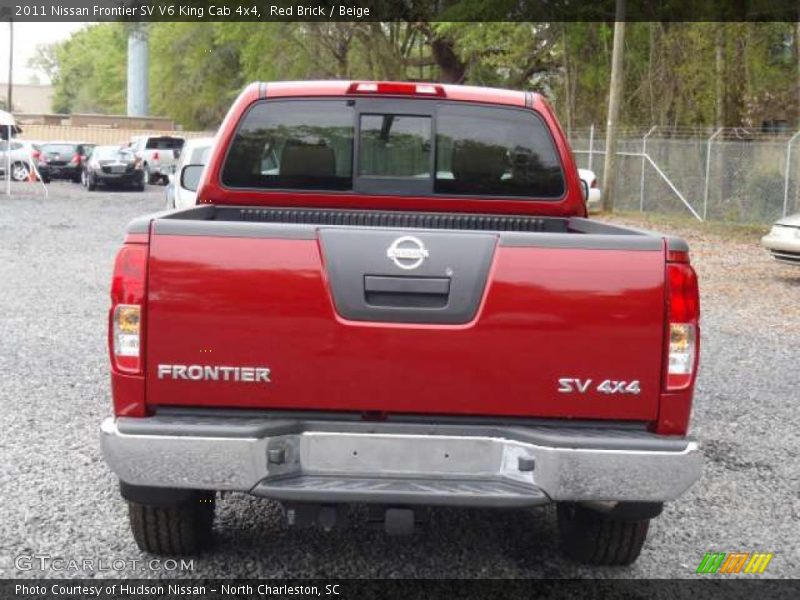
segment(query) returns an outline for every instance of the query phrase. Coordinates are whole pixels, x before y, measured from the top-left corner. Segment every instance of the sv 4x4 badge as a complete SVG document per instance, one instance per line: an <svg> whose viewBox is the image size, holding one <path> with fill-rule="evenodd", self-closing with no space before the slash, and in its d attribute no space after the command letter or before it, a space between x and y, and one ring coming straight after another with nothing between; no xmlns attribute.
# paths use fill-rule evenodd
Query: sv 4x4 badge
<svg viewBox="0 0 800 600"><path fill-rule="evenodd" d="M590 391L606 394L623 394L638 395L640 392L640 384L638 380L627 381L623 380L614 380L606 379L592 388L593 379L568 378L559 378L558 382L559 386L558 391L561 393L577 393L584 394Z"/></svg>

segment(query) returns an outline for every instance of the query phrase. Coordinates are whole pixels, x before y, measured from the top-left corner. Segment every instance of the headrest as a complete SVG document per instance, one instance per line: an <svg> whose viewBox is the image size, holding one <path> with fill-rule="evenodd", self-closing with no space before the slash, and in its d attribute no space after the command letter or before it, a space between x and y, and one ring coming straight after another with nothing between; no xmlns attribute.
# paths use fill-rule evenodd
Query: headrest
<svg viewBox="0 0 800 600"><path fill-rule="evenodd" d="M280 176L334 177L336 173L335 150L324 145L313 145L290 141L284 147L281 154L280 167Z"/></svg>
<svg viewBox="0 0 800 600"><path fill-rule="evenodd" d="M482 182L499 181L508 168L508 162L505 147L485 144L469 140L455 143L452 153L452 168L453 176L456 181L477 181Z"/></svg>

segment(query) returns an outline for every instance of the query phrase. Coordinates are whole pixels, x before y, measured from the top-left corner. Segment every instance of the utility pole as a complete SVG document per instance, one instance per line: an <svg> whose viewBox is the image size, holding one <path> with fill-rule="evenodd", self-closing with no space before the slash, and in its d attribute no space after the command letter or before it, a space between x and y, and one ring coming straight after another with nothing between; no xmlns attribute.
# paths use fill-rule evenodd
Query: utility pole
<svg viewBox="0 0 800 600"><path fill-rule="evenodd" d="M12 102L13 98L13 50L14 46L13 37L13 21L9 18L9 60L8 73L7 96L7 108L8 112L13 112L13 106Z"/></svg>
<svg viewBox="0 0 800 600"><path fill-rule="evenodd" d="M612 55L612 65L608 109L603 182L603 189L604 209L609 212L613 212L614 205L617 129L619 110L623 89L623 64L625 17L625 0L616 0L616 9Z"/></svg>

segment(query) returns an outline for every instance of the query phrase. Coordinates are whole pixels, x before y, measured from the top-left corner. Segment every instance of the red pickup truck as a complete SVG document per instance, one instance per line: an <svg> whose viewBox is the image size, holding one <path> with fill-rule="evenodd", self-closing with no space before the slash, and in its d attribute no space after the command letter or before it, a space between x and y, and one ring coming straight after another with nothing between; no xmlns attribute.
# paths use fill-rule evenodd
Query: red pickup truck
<svg viewBox="0 0 800 600"><path fill-rule="evenodd" d="M289 525L334 525L348 503L366 503L391 534L412 531L416 513L431 505L527 509L555 502L563 549L575 559L594 564L629 564L638 557L651 519L698 480L702 463L697 443L687 435L698 356L698 287L684 240L587 220L584 195L567 141L548 104L534 93L436 84L332 81L252 84L240 95L225 118L206 167L187 165L180 174L185 188L197 188L198 206L133 220L114 264L109 331L114 416L102 423L102 445L107 462L118 477L136 542L145 551L165 554L196 553L211 537L215 492L234 490L282 502Z"/></svg>

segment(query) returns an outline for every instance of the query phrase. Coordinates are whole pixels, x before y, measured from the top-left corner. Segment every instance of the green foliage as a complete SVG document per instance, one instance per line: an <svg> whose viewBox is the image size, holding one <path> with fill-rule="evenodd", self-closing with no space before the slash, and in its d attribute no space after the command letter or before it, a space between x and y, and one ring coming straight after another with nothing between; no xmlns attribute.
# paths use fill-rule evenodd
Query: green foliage
<svg viewBox="0 0 800 600"><path fill-rule="evenodd" d="M321 79L417 79L449 81L538 91L548 96L569 128L605 123L614 24L599 22L433 22L417 20L393 23L324 22L307 23L163 22L149 24L151 113L172 117L188 128L213 128L219 123L232 100L245 84L254 80ZM800 119L797 103L797 53L794 23L663 23L629 22L626 27L623 126L651 124L684 126L725 125L760 125L760 118ZM32 64L50 76L56 87L54 111L123 113L125 108L127 25L119 23L89 25L64 42L42 47ZM481 0L442 0L441 5L460 17L480 18L494 11L512 11L516 2L487 3Z"/></svg>
<svg viewBox="0 0 800 600"><path fill-rule="evenodd" d="M36 64L44 66L51 76L55 89L53 111L63 113L76 112L93 113L122 113L125 109L125 92L127 33L123 24L111 23L91 26L78 31L65 41L40 50Z"/></svg>

